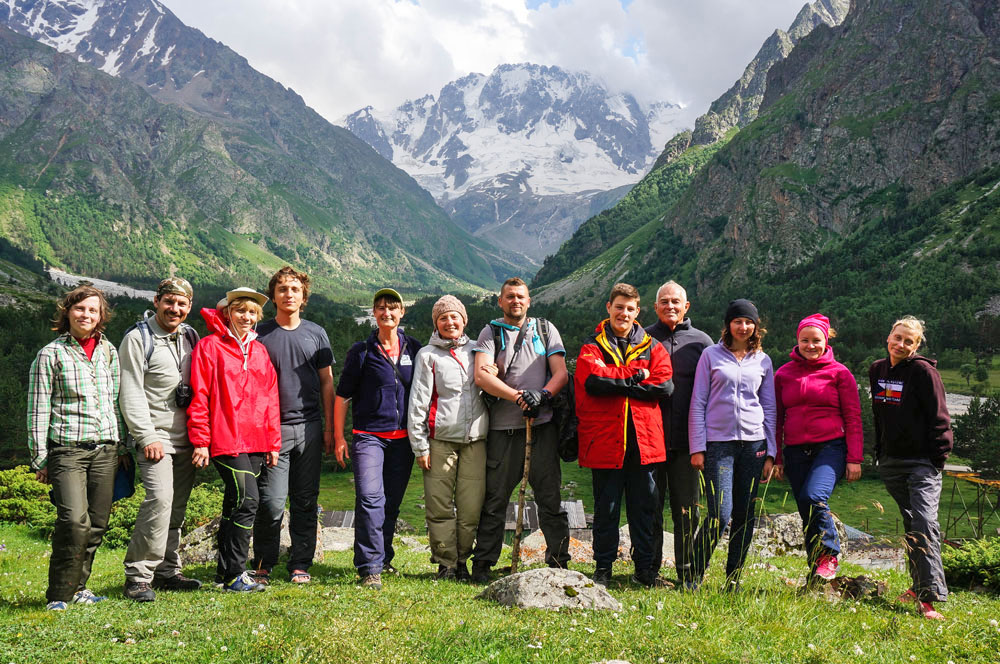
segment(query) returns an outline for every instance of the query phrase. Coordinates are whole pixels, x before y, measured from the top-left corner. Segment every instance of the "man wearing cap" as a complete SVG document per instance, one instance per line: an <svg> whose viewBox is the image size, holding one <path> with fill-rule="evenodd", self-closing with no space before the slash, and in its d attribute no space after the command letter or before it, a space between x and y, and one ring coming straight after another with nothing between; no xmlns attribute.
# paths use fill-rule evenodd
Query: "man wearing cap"
<svg viewBox="0 0 1000 664"><path fill-rule="evenodd" d="M663 533L663 512L668 490L673 525L675 565L680 583L689 585L692 581L693 540L699 521L698 503L700 498L699 473L691 466L688 445L688 418L696 368L702 352L714 342L705 332L695 328L687 314L690 308L685 289L674 281L668 281L658 289L654 306L658 321L644 329L668 351L673 369L673 393L660 400L667 455L666 462L658 466L656 477L659 504L657 529L654 533L654 564L658 571L662 563Z"/></svg>
<svg viewBox="0 0 1000 664"><path fill-rule="evenodd" d="M289 529L291 542L287 565L291 581L302 584L310 581L309 569L315 553L317 533L317 511L323 450L333 453L333 411L334 389L332 366L334 359L327 333L319 324L300 318L309 298L310 279L308 275L286 265L269 279L268 294L277 309L276 317L257 326L258 339L266 348L277 373L281 415L282 449L276 466L264 469L258 483L261 503L254 525L254 558L252 562L257 582L267 582L278 558L280 532L286 499L289 498Z"/></svg>
<svg viewBox="0 0 1000 664"><path fill-rule="evenodd" d="M552 420L551 400L568 382L564 348L558 331L550 322L527 317L530 298L526 282L516 277L504 282L498 300L503 316L484 327L477 341L475 381L482 390L497 399L490 409L490 428L487 439L486 494L478 528L471 576L474 583L488 583L490 568L498 562L502 547L507 506L513 489L523 477L527 421L532 421L532 450L528 480L534 492L540 523L546 542L546 562L551 567L565 567L569 561L569 533L567 512L561 506L561 470L558 452L558 432Z"/></svg>
<svg viewBox="0 0 1000 664"><path fill-rule="evenodd" d="M407 411L415 358L421 346L419 341L403 333L399 326L405 310L399 293L392 288L382 288L373 296L373 313L377 327L366 340L353 344L347 353L337 390L334 408L335 458L343 468L346 458L352 459L356 495L354 561L362 586L376 591L382 588L382 572L396 572L391 563L394 557L393 539L400 506L409 480L414 460L407 431ZM348 401L352 410L352 441L349 452L344 433Z"/></svg>
<svg viewBox="0 0 1000 664"><path fill-rule="evenodd" d="M186 508L196 472L186 426L186 408L189 398L190 356L198 334L184 322L192 306L193 292L189 282L172 276L160 282L153 300L154 312L126 333L119 348L121 368L120 409L129 431L130 446L134 447L145 493L125 558L125 596L136 601L154 601L156 589L189 591L199 589L200 581L183 576L177 550Z"/></svg>

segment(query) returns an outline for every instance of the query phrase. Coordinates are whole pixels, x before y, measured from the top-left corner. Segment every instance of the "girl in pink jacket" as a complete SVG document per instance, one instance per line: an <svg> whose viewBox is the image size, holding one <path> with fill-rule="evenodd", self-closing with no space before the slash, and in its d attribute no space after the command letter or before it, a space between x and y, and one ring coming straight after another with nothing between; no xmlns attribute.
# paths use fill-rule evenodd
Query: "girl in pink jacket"
<svg viewBox="0 0 1000 664"><path fill-rule="evenodd" d="M839 539L828 505L829 498L837 481L844 475L850 482L860 478L863 453L863 439L859 395L856 380L846 367L835 360L828 340L835 335L826 316L817 313L804 318L798 325L797 344L790 353L791 361L779 368L774 377L777 406L777 451L775 474L779 479L787 474L803 523L806 551L810 565L807 583L814 581L817 576L828 580L836 577L840 548Z"/></svg>

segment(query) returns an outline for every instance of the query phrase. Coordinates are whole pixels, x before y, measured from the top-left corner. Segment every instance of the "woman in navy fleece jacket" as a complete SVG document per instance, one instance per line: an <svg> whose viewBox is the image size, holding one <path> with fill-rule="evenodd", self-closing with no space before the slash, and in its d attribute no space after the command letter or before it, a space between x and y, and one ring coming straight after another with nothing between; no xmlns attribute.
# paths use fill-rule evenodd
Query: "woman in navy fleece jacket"
<svg viewBox="0 0 1000 664"><path fill-rule="evenodd" d="M354 561L363 586L380 591L382 571L395 571L391 564L394 554L392 543L400 506L409 480L414 459L407 432L407 411L415 357L422 343L399 330L399 323L405 312L399 293L388 287L374 293L373 312L377 326L367 340L355 343L348 351L336 392L334 415L335 459L344 468L346 458L351 458L356 490ZM352 441L349 453L344 431L348 401L352 406Z"/></svg>

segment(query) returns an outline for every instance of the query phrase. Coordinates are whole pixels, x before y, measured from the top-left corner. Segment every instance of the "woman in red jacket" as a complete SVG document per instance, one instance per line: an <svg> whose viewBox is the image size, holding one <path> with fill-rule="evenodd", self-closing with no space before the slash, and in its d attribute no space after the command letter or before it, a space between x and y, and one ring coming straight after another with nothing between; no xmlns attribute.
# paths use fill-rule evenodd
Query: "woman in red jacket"
<svg viewBox="0 0 1000 664"><path fill-rule="evenodd" d="M804 318L798 325L797 344L790 353L791 361L779 368L774 377L777 406L777 442L776 477L787 474L803 523L806 551L810 565L807 584L819 577L829 580L837 575L840 541L827 503L837 481L844 475L849 482L860 479L863 443L859 393L855 378L844 365L836 361L828 340L835 335L827 317L818 313Z"/></svg>
<svg viewBox="0 0 1000 664"><path fill-rule="evenodd" d="M196 466L205 467L211 457L225 485L222 518L218 532L219 562L216 576L225 590L243 592L263 591L265 586L254 581L246 571L250 535L258 504L257 480L263 463L270 467L276 465L281 445L279 406L276 374L265 347L255 339L254 326L261 316L266 297L249 288L236 288L215 309L201 309L211 335L197 343L192 355L191 374L192 399L188 409L188 434L194 448L193 459Z"/></svg>

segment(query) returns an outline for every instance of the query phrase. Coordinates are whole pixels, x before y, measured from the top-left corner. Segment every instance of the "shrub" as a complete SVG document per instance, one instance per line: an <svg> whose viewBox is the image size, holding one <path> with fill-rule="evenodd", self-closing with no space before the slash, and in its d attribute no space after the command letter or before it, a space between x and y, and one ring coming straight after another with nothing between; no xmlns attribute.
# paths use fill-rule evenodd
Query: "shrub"
<svg viewBox="0 0 1000 664"><path fill-rule="evenodd" d="M37 481L35 474L28 466L21 465L9 470L0 470L0 523L26 524L44 536L49 536L53 529L56 511L49 499L47 486Z"/></svg>
<svg viewBox="0 0 1000 664"><path fill-rule="evenodd" d="M145 497L145 490L139 484L133 496L120 500L113 504L108 527L103 540L104 546L111 548L120 548L127 547L133 531L141 504ZM193 488L186 509L185 520L182 526L182 533L185 534L206 523L221 514L222 508L223 491L214 484L200 484Z"/></svg>
<svg viewBox="0 0 1000 664"><path fill-rule="evenodd" d="M942 559L948 586L967 587L983 586L994 592L1000 592L1000 536L978 540L967 541L959 548L945 547L942 551Z"/></svg>

